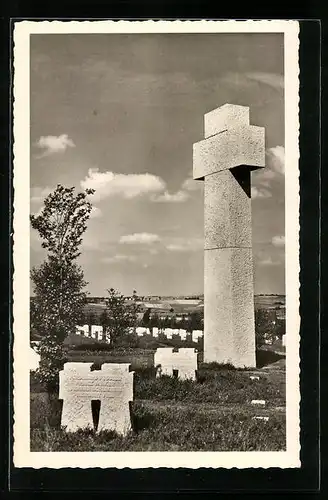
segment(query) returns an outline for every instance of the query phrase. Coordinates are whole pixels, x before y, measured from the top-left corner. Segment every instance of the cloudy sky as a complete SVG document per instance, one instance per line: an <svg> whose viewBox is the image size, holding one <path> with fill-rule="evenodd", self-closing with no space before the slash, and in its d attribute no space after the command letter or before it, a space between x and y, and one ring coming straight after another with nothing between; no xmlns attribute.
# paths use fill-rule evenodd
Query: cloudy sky
<svg viewBox="0 0 328 500"><path fill-rule="evenodd" d="M93 198L94 209L84 238L80 263L83 267L91 294L104 295L107 288L114 287L128 295L135 288L139 294L184 294L203 293L203 182L192 180L192 145L203 138L203 114L226 103L250 106L251 123L266 128L266 169L252 173L252 202L255 293L284 293L284 141L283 34L262 34L241 34L35 35L31 35L31 159L31 213L38 212L45 196L59 183L81 189L91 187L97 190ZM37 236L32 229L31 234L31 265L38 265L45 256Z"/></svg>

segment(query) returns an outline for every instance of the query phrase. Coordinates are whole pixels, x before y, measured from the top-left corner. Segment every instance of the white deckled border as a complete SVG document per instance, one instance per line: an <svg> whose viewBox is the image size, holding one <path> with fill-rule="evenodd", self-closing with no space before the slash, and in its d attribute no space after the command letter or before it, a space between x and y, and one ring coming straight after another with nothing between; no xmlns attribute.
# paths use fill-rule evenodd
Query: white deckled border
<svg viewBox="0 0 328 500"><path fill-rule="evenodd" d="M299 26L297 21L282 20L212 21L150 21L73 21L69 22L53 21L18 21L14 23L14 147L14 251L13 316L14 344L13 348L14 364L14 454L13 458L15 467L53 468L76 467L83 468L98 467L133 468L184 467L192 469L201 467L216 468L262 468L277 467L281 468L300 467L299 420L299 323L299 197L298 144L299 122L298 115L299 91L298 42ZM30 59L29 34L77 33L183 33L285 33L285 161L288 166L285 176L286 280L286 328L288 332L286 350L287 358L287 450L283 452L30 452L29 439L30 430L29 411L29 367L26 361L29 347L29 310L30 284L29 273L30 251L29 243L30 235L29 212L30 182L29 163L30 159L29 116L29 63Z"/></svg>

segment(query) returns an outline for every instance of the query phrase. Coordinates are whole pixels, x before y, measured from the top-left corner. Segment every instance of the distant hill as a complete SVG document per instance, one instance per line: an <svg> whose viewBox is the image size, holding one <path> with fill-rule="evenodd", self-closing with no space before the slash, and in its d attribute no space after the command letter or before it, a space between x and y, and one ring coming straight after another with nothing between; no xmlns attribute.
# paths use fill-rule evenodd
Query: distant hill
<svg viewBox="0 0 328 500"><path fill-rule="evenodd" d="M183 314L187 315L194 311L203 312L204 307L203 298L189 297L183 297L166 299L157 297L152 300L144 300L140 303L141 307L140 317L147 309L151 309L151 313L163 314L170 316L177 314ZM284 316L285 302L285 295L263 294L254 295L254 303L255 309L280 309ZM92 315L94 316L95 324L99 323L100 318L103 312L106 308L106 304L101 299L101 297L95 297L97 303L87 303L84 308L84 313L88 323L88 316ZM36 332L31 332L31 336L32 340L40 340Z"/></svg>
<svg viewBox="0 0 328 500"><path fill-rule="evenodd" d="M255 295L254 300L255 308L266 308L285 307L285 295Z"/></svg>

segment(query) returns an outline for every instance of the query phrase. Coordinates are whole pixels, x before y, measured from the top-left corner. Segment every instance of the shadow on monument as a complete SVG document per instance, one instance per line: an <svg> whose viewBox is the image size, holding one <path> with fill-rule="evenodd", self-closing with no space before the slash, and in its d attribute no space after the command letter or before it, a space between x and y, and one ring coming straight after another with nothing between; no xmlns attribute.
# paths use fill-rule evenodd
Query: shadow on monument
<svg viewBox="0 0 328 500"><path fill-rule="evenodd" d="M231 174L232 174L244 191L246 195L250 198L251 198L251 172L259 169L258 168L258 167L243 165L239 165L230 169Z"/></svg>
<svg viewBox="0 0 328 500"><path fill-rule="evenodd" d="M97 430L99 421L100 408L101 402L100 400L91 400L92 416L93 420L94 430Z"/></svg>
<svg viewBox="0 0 328 500"><path fill-rule="evenodd" d="M250 198L251 196L251 182L250 171L249 167L247 168L246 169L244 165L240 165L231 169L230 170L231 173L237 181L244 191L246 195Z"/></svg>

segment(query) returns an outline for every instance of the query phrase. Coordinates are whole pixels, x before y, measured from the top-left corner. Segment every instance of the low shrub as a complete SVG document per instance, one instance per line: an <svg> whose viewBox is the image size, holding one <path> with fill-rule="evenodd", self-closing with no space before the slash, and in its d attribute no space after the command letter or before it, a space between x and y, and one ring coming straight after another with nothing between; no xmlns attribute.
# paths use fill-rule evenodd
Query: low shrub
<svg viewBox="0 0 328 500"><path fill-rule="evenodd" d="M155 338L150 335L144 335L146 336L138 337L138 346L139 348L150 349L154 349L154 350L161 346L161 342L156 338Z"/></svg>
<svg viewBox="0 0 328 500"><path fill-rule="evenodd" d="M251 381L248 374L244 372L224 370L220 371L198 371L197 381L187 380L182 380L174 377L164 376L158 378L150 377L142 377L142 374L136 377L135 390L135 395L136 399L144 400L165 401L179 401L187 403L213 403L225 405L234 404L247 404L254 399L264 399L269 407L277 405L284 406L285 402L285 382L284 377L277 378L273 380L273 375L268 378L263 376L258 381Z"/></svg>
<svg viewBox="0 0 328 500"><path fill-rule="evenodd" d="M135 370L135 380L137 383L142 380L148 379L152 379L156 377L156 375L157 369L153 366L148 366L144 367L140 367Z"/></svg>
<svg viewBox="0 0 328 500"><path fill-rule="evenodd" d="M71 345L69 349L77 351L87 351L92 352L96 351L100 352L107 351L113 351L113 347L111 344L104 342L96 342L92 343L75 345Z"/></svg>
<svg viewBox="0 0 328 500"><path fill-rule="evenodd" d="M44 384L40 379L38 372L34 371L31 371L30 374L30 391L33 392L42 392L46 391L46 388Z"/></svg>
<svg viewBox="0 0 328 500"><path fill-rule="evenodd" d="M214 362L206 363L204 362L199 365L199 371L204 370L216 371L227 370L236 370L236 369L232 364L228 363L220 363Z"/></svg>
<svg viewBox="0 0 328 500"><path fill-rule="evenodd" d="M107 351L102 351L76 350L72 349L66 352L68 362L90 362L99 364L108 363L130 363L132 370L145 367L150 367L154 365L154 350L146 349L117 348Z"/></svg>
<svg viewBox="0 0 328 500"><path fill-rule="evenodd" d="M117 337L116 341L115 342L115 348L125 347L128 348L136 348L139 346L138 343L138 337L136 334L132 333L128 334Z"/></svg>
<svg viewBox="0 0 328 500"><path fill-rule="evenodd" d="M62 401L58 399L58 394L48 394L46 391L41 393L32 393L30 399L30 425L31 429L42 429L48 426L56 428L60 427L62 405Z"/></svg>

